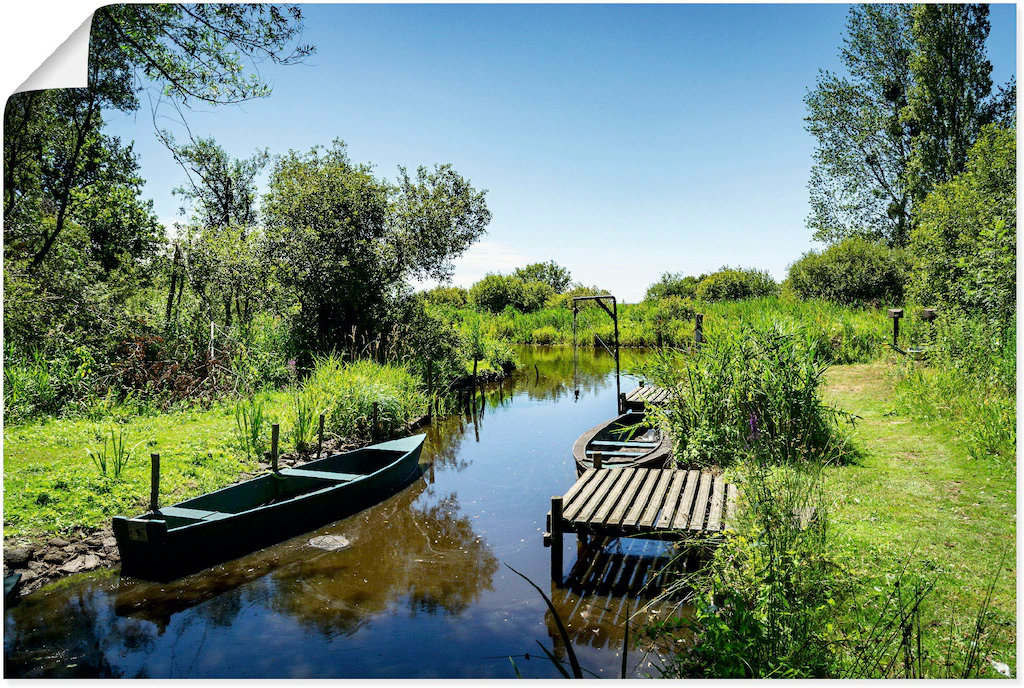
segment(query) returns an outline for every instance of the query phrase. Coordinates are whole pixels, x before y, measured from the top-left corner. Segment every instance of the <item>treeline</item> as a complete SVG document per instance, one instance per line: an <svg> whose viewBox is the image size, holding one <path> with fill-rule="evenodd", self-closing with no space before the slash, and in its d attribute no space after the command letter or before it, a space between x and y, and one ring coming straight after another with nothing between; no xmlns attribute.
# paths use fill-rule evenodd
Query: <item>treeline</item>
<svg viewBox="0 0 1024 688"><path fill-rule="evenodd" d="M246 158L234 158L212 138L196 137L180 143L165 129L156 132L180 166L182 183L174 192L181 199L183 220L170 231L159 223L143 194L138 159L131 147L105 132L104 111L137 112L147 83L163 107L223 106L269 95L270 89L255 67L260 62L293 65L312 53L312 47L297 44L303 21L298 6L211 5L123 5L100 8L93 20L87 88L19 93L10 98L5 110L4 163L4 403L8 423L44 414L87 413L103 416L115 404L133 401L162 408L179 400L202 401L297 380L322 353L400 363L421 374L430 360L437 384L465 374L466 342L442 321L432 317L408 285L413 279L444 279L451 274L451 262L483 234L491 216L484 194L447 164L400 171L393 181L377 175L370 165L351 160L343 142L275 155L263 149ZM269 170L268 191L260 195L255 179Z"/></svg>

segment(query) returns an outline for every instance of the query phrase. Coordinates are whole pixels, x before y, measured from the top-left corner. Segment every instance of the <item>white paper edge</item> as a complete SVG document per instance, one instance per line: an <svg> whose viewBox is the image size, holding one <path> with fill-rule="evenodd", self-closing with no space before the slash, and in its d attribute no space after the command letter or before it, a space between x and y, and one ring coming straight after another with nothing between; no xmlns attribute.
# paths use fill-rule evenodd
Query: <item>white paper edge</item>
<svg viewBox="0 0 1024 688"><path fill-rule="evenodd" d="M86 87L88 78L88 53L92 14L83 23L17 88L15 92L49 89Z"/></svg>

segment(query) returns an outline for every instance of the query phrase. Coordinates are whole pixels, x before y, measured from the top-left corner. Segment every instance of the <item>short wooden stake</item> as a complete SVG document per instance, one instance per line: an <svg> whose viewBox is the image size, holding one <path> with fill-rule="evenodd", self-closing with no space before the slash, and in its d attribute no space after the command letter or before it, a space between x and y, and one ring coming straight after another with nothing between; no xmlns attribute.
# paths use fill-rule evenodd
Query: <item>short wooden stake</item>
<svg viewBox="0 0 1024 688"><path fill-rule="evenodd" d="M151 455L151 489L150 512L159 512L159 493L160 471L160 456L157 452Z"/></svg>
<svg viewBox="0 0 1024 688"><path fill-rule="evenodd" d="M553 496L551 500L551 523L550 527L551 537L551 579L558 586L562 586L563 550L563 536L562 529L563 507L563 496Z"/></svg>
<svg viewBox="0 0 1024 688"><path fill-rule="evenodd" d="M428 419L432 419L433 414L432 411L433 385L433 377L432 360L428 359L427 362L427 387L428 409L427 413Z"/></svg>
<svg viewBox="0 0 1024 688"><path fill-rule="evenodd" d="M378 402L373 402L372 409L372 420L371 437L375 440L378 436L379 410L379 406Z"/></svg>
<svg viewBox="0 0 1024 688"><path fill-rule="evenodd" d="M697 313L695 316L695 342L698 352L701 348L704 341L703 328L703 314Z"/></svg>
<svg viewBox="0 0 1024 688"><path fill-rule="evenodd" d="M593 467L596 469L601 469L603 464L603 456L602 452L594 452L593 457Z"/></svg>
<svg viewBox="0 0 1024 688"><path fill-rule="evenodd" d="M276 423L272 425L271 452L271 459L272 469L276 474L278 471L279 425Z"/></svg>
<svg viewBox="0 0 1024 688"><path fill-rule="evenodd" d="M318 445L317 458L320 458L322 450L324 430L325 418L325 413L320 413L319 416L318 439Z"/></svg>

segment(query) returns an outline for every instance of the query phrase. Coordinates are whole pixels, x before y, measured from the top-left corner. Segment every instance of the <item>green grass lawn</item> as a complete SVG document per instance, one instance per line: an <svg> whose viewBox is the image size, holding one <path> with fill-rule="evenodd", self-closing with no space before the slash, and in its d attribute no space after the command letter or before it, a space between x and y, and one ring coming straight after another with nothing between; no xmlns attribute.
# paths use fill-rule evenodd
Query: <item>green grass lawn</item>
<svg viewBox="0 0 1024 688"><path fill-rule="evenodd" d="M246 457L237 438L233 403L216 403L208 409L188 410L153 416L110 417L101 422L78 419L61 419L4 428L4 539L70 532L75 529L91 530L109 525L110 517L117 514L134 515L148 504L151 453L161 454L161 502L167 505L235 482L242 471L257 471L256 457ZM85 451L103 447L97 433L109 434L111 428L122 433L127 449L141 441L120 479L113 478L110 466L105 477ZM293 450L288 435L292 422L290 397L285 391L265 395L269 421L282 423L281 452Z"/></svg>
<svg viewBox="0 0 1024 688"><path fill-rule="evenodd" d="M908 419L891 413L892 386L891 367L880 363L832 367L828 372L824 396L839 407L860 417L854 430L853 445L860 455L852 465L830 468L825 476L832 501L830 518L836 559L869 585L872 578L883 584L910 559L914 570L937 573L938 581L925 616L931 633L936 637L948 637L951 617L955 617L961 636L969 633L1003 555L1005 563L995 585L988 622L994 638L991 659L1008 664L1016 677L1015 643L1016 535L1016 486L1015 463L993 459L973 460L956 432L944 423ZM998 676L985 661L988 675Z"/></svg>

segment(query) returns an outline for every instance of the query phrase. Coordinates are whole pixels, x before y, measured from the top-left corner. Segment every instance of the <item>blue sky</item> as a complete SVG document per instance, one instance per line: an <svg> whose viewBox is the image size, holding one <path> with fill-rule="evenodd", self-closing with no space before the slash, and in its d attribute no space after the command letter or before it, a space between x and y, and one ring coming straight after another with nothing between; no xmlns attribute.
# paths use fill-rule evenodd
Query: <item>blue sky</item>
<svg viewBox="0 0 1024 688"><path fill-rule="evenodd" d="M493 218L486 237L456 264L455 283L467 286L489 271L507 271L530 262L554 259L582 282L602 286L626 302L642 299L646 287L666 271L700 274L727 264L765 269L781 280L787 265L813 246L805 222L813 140L803 129L803 97L820 69L839 70L838 56L848 5L305 5L306 40L318 49L305 65L263 68L275 88L272 97L236 107L187 114L192 133L214 137L236 158L265 147L273 154L343 139L354 161L374 163L377 175L394 179L398 167L449 163L478 188L485 188ZM155 138L148 106L132 117L110 112L110 132L134 142L157 214L168 225L181 218L171 190L184 176ZM1016 73L1015 5L992 5L989 53L997 85Z"/></svg>

